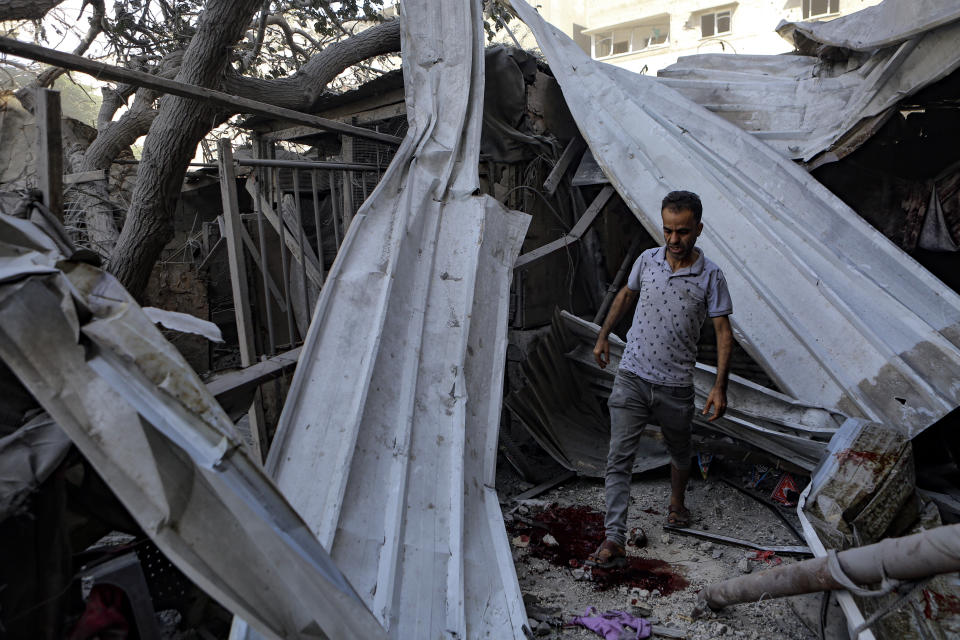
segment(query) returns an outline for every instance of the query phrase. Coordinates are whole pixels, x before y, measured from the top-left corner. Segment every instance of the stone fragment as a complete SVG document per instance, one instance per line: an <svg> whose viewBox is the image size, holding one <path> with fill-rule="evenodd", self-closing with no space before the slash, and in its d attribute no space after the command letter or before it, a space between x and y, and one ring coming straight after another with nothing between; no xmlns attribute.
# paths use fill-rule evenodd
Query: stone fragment
<svg viewBox="0 0 960 640"><path fill-rule="evenodd" d="M743 573L750 573L752 570L749 560L743 557L737 564L737 568Z"/></svg>
<svg viewBox="0 0 960 640"><path fill-rule="evenodd" d="M542 540L544 544L551 547L558 546L558 541L550 534L548 533L543 536Z"/></svg>

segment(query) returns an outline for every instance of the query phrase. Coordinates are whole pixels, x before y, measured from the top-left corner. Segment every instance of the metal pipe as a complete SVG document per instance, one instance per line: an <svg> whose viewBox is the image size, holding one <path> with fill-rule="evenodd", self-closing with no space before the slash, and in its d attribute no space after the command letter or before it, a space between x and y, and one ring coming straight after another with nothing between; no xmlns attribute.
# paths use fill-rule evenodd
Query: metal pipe
<svg viewBox="0 0 960 640"><path fill-rule="evenodd" d="M272 177L278 221L278 231L280 240L281 264L286 316L288 328L288 344L294 345L296 333L291 299L289 290L290 274L288 251L286 246L285 229L286 225L283 213L283 198L278 167L271 169Z"/></svg>
<svg viewBox="0 0 960 640"><path fill-rule="evenodd" d="M706 606L715 611L732 604L757 601L761 598L774 598L830 590L857 589L844 578L857 585L870 585L889 580L911 581L960 570L960 524L952 524L899 538L888 538L876 543L839 552L835 556L837 563L832 571L830 556L811 559L789 565L783 565L760 573L745 575L708 586L701 591L700 599L694 611L695 617L706 612Z"/></svg>
<svg viewBox="0 0 960 640"><path fill-rule="evenodd" d="M331 214L333 222L336 247L338 251L341 244L342 238L340 218L340 208L337 201L336 175L333 171L328 175L331 206Z"/></svg>
<svg viewBox="0 0 960 640"><path fill-rule="evenodd" d="M321 279L325 279L325 271L324 258L321 229L321 218L317 172L316 170L311 170L311 185L315 224L318 265Z"/></svg>
<svg viewBox="0 0 960 640"><path fill-rule="evenodd" d="M296 225L297 224L298 245L300 250L300 266L302 281L302 289L304 308L304 312L307 324L309 324L311 315L312 308L310 300L306 269L307 251L303 226L301 206L302 206L300 191L300 169L293 168L293 172Z"/></svg>
<svg viewBox="0 0 960 640"><path fill-rule="evenodd" d="M287 160L242 158L236 161L241 166L285 168L298 169L320 169L354 171L378 171L379 168L375 165L370 164L316 161L301 161Z"/></svg>
<svg viewBox="0 0 960 640"><path fill-rule="evenodd" d="M641 236L636 235L630 245L618 271L613 281L608 288L605 296L593 320L594 324L602 324L611 305L616 295L622 286L635 259L634 255L641 242Z"/></svg>
<svg viewBox="0 0 960 640"><path fill-rule="evenodd" d="M254 202L257 219L258 239L260 258L260 267L262 276L268 335L268 355L273 356L276 351L276 339L275 335L272 305L268 295L270 280L268 272L268 266L264 219L262 208L262 187L265 183L264 169L258 169L254 186ZM259 139L254 143L258 154L262 154L265 150L265 143Z"/></svg>

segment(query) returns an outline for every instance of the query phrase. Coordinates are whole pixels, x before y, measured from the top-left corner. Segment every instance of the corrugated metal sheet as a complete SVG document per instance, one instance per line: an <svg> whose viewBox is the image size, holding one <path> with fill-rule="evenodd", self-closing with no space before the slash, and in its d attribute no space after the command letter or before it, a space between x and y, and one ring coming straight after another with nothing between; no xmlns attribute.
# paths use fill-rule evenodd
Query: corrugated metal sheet
<svg viewBox="0 0 960 640"><path fill-rule="evenodd" d="M832 407L916 434L960 404L960 298L878 232L798 166L762 142L655 80L591 60L579 47L520 0L513 1L514 9L533 31L591 151L633 213L654 237L662 240L658 203L665 192L682 188L698 192L705 203L704 230L698 244L725 272L734 302L733 326L738 341L787 393L809 404Z"/></svg>
<svg viewBox="0 0 960 640"><path fill-rule="evenodd" d="M886 0L878 4L845 16L827 21L783 22L776 28L782 35L789 36L796 32L815 42L856 51L869 51L902 43L909 39L960 19L960 4L953 0Z"/></svg>
<svg viewBox="0 0 960 640"><path fill-rule="evenodd" d="M529 385L514 392L506 401L509 407L543 448L562 465L584 475L603 477L609 443L609 420L600 408L608 399L625 343L618 337L610 335L610 365L603 370L598 366L592 352L600 327L564 311L555 316L551 332L544 337L523 369ZM694 424L736 438L809 470L818 464L830 439L847 417L835 411L800 402L732 374L728 386L728 408L725 416L712 422L698 412L694 415ZM665 448L657 439L645 437L633 471L642 471L669 463ZM698 362L694 375L696 404L702 408L715 382L716 369Z"/></svg>
<svg viewBox="0 0 960 640"><path fill-rule="evenodd" d="M814 55L741 55L707 54L684 57L658 74L664 84L769 144L786 157L804 161L809 169L839 159L856 149L880 127L904 99L960 68L960 10L952 0L927 0L918 4L886 1L880 5L825 23L801 23L781 25L781 33L788 36L794 29L817 42L854 45L867 53L820 58Z"/></svg>
<svg viewBox="0 0 960 640"><path fill-rule="evenodd" d="M403 3L402 45L409 132L382 181L354 219L320 296L266 468L393 638L520 638L526 619L493 481L506 343L509 279L529 218L478 194L478 153L483 100L483 35L480 3L464 0L437 5L420 0Z"/></svg>
<svg viewBox="0 0 960 640"><path fill-rule="evenodd" d="M187 363L113 277L85 264L63 263L66 275L51 266L58 256L39 230L29 223L0 215L0 356L73 441L145 531L173 562L219 603L244 616L268 637L384 637L383 629L259 465L248 458L229 419Z"/></svg>

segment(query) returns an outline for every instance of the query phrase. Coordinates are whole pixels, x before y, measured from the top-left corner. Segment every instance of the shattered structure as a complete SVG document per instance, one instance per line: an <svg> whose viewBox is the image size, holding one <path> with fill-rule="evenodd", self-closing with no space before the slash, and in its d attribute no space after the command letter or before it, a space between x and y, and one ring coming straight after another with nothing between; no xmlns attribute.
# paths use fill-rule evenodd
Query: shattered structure
<svg viewBox="0 0 960 640"><path fill-rule="evenodd" d="M499 432L514 437L500 402L548 456L579 476L602 477L609 433L605 405L624 343L611 335L611 366L600 370L591 353L603 315L641 245L662 242L658 204L665 191L690 188L707 203L700 246L724 270L732 296L741 374L730 376L728 414L711 423L696 413L696 442L763 456L812 477L796 508L809 549L824 567L846 550L942 525L936 506L918 488L911 440L950 421L960 401L960 296L810 173L851 156L897 114L904 100L955 74L960 66L960 11L952 3L922 0L907 10L892 0L832 22L782 24L777 30L797 44L797 56L691 55L652 79L596 62L522 0L509 3L538 39L544 61L500 47L485 52L481 8L476 2L402 3L403 91L395 74L325 104L340 115L382 93L369 122L401 121L405 136L382 177L380 163L342 157L333 162L271 157L264 140L311 139L321 149L332 142L305 125L294 131L261 119L252 158L222 147L219 174L224 213L216 222L228 255L243 380L204 383L153 323L218 338L215 325L142 307L37 208L30 218L0 216L0 357L47 411L0 440L1 485L0 516L13 512L67 457L71 440L110 486L141 528L186 575L235 615L230 638L345 637L396 638L523 638L531 634L495 485ZM939 576L905 590L872 595L831 575L848 590L838 593L851 637L863 640L958 633L956 582ZM960 197L954 164L933 181L929 198L911 205L913 244L955 251ZM291 368L298 361L271 441L257 387ZM668 463L656 429L647 431L634 471L649 471ZM717 369L700 361L694 375L699 405L713 386ZM536 99L540 117L565 130L562 139L527 123ZM245 190L237 191L237 167L249 167ZM341 155L367 152L339 141ZM248 260L260 274L246 283ZM570 264L566 282L554 269Z"/></svg>

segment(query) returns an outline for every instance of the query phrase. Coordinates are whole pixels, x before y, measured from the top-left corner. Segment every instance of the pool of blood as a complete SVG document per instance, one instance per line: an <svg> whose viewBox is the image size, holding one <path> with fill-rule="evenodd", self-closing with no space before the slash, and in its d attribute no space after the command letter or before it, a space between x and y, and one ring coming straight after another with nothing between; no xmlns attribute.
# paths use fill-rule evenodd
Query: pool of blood
<svg viewBox="0 0 960 640"><path fill-rule="evenodd" d="M512 536L524 535L529 536L528 555L543 559L557 566L576 568L581 567L583 562L599 545L604 539L603 514L587 507L579 506L561 507L554 503L539 513L532 514L523 520L515 519L508 527ZM597 587L601 591L623 585L651 590L658 589L662 596L686 588L689 583L673 566L662 560L628 555L627 567L605 570L594 568L588 568ZM544 544L543 537L548 533L557 541L556 545Z"/></svg>

